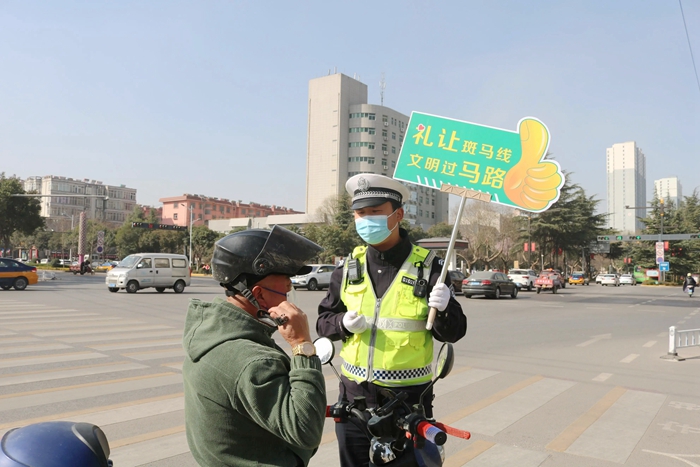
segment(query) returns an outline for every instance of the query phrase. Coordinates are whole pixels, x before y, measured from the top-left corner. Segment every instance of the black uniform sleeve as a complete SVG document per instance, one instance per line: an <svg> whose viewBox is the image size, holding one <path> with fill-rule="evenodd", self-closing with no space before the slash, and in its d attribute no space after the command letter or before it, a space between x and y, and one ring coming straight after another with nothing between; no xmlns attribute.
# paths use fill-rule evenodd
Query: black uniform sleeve
<svg viewBox="0 0 700 467"><path fill-rule="evenodd" d="M432 330L433 337L439 341L453 343L465 336L467 329L467 319L463 312L462 307L453 295L452 295L446 309L442 312L438 311ZM432 286L436 284L438 280L443 267L443 259L435 257L431 266L431 272L428 295L432 290ZM445 283L452 289L451 285L451 281L448 274L445 279Z"/></svg>
<svg viewBox="0 0 700 467"><path fill-rule="evenodd" d="M342 324L342 319L347 309L341 298L340 290L343 273L343 267L339 265L332 274L327 294L318 307L318 317L316 325L316 330L319 337L326 337L332 340L341 340L345 341L351 334L346 330Z"/></svg>

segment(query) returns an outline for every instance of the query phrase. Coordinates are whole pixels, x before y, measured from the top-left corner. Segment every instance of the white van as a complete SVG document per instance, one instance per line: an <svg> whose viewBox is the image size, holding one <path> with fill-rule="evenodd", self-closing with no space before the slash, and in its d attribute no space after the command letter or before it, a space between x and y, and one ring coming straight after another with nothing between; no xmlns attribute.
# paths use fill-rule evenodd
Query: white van
<svg viewBox="0 0 700 467"><path fill-rule="evenodd" d="M182 293L187 285L191 285L191 274L188 264L188 258L184 255L160 253L137 253L126 257L114 268L108 271L105 281L109 291L115 293L124 288L129 293L136 293L138 290L153 287L159 292L164 292L166 288L173 289L175 293Z"/></svg>

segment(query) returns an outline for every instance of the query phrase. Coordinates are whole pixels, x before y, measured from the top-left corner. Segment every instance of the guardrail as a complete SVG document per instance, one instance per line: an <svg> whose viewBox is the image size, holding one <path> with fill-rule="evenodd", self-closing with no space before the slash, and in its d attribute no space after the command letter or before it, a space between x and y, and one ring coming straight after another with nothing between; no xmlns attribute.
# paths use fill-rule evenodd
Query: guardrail
<svg viewBox="0 0 700 467"><path fill-rule="evenodd" d="M668 355L671 357L677 357L677 349L696 346L700 346L700 329L681 330L677 330L675 326L671 326L669 329L669 346Z"/></svg>

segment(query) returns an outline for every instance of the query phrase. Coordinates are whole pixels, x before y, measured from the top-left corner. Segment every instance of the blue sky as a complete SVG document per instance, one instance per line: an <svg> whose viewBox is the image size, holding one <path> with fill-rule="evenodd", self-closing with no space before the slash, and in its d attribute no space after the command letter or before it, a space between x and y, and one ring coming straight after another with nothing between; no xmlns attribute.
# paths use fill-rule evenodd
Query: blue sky
<svg viewBox="0 0 700 467"><path fill-rule="evenodd" d="M647 156L648 199L652 197L653 179L678 175L686 195L700 185L700 91L694 74L678 0L559 1L460 1L428 2L398 1L294 1L158 1L78 2L0 1L0 171L24 177L49 174L92 179L137 188L140 203L158 205L158 198L193 193L304 209L308 81L335 69L350 76L357 74L369 87L369 102L379 104L379 78L385 72L385 105L407 114L414 110L514 130L522 116L536 116L551 130L550 152L587 192L605 201L605 149L614 143L635 140ZM696 61L700 61L700 2L685 0L683 6Z"/></svg>

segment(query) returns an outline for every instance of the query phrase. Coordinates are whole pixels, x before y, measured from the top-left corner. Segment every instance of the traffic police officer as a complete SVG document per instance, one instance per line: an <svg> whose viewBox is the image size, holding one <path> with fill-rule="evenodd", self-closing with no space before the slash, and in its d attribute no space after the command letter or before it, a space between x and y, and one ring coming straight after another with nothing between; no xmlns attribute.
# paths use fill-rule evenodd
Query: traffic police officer
<svg viewBox="0 0 700 467"><path fill-rule="evenodd" d="M381 386L408 392L408 405L416 403L432 378L433 338L445 342L455 342L466 334L467 322L460 305L455 299L448 276L445 283L437 284L444 262L432 252L409 242L408 232L398 226L404 215L403 202L409 195L408 189L396 180L376 174L357 174L347 181L346 190L351 195L357 233L369 246L357 246L348 258L333 273L327 295L318 307L317 335L344 341L340 355L343 359L341 383L341 396L345 390L350 401L357 395L365 396L370 407L382 405ZM339 444L341 467L369 465L369 441L359 429L350 423L338 423L335 428ZM430 306L438 309L437 317L431 331L425 329ZM432 389L423 399L428 417L432 416Z"/></svg>

